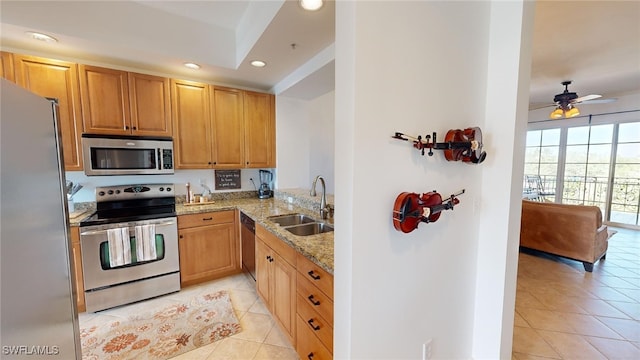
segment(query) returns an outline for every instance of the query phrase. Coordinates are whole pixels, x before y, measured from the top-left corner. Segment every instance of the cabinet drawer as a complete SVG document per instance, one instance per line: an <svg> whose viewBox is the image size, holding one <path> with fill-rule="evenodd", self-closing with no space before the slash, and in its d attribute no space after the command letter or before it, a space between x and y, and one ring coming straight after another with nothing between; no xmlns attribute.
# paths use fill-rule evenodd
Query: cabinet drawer
<svg viewBox="0 0 640 360"><path fill-rule="evenodd" d="M188 228L202 226L219 224L228 223L233 223L235 220L235 211L231 210L226 211L222 211L201 213L196 214L180 215L178 218L178 229Z"/></svg>
<svg viewBox="0 0 640 360"><path fill-rule="evenodd" d="M290 264L295 266L296 262L296 251L290 246L284 242L260 225L256 225L256 236L272 249L286 261Z"/></svg>
<svg viewBox="0 0 640 360"><path fill-rule="evenodd" d="M302 300L310 307L322 317L326 320L329 325L333 326L333 301L316 287L302 274L298 273L297 276L297 291Z"/></svg>
<svg viewBox="0 0 640 360"><path fill-rule="evenodd" d="M319 338L315 336L315 335L305 320L304 320L299 316L297 316L297 344L296 349L301 360L332 360L332 351L328 350L322 343Z"/></svg>
<svg viewBox="0 0 640 360"><path fill-rule="evenodd" d="M317 313L309 302L307 298L299 293L297 295L297 315L305 322L304 326L308 327L309 330L318 337L323 344L329 349L333 349L333 329L330 323Z"/></svg>
<svg viewBox="0 0 640 360"><path fill-rule="evenodd" d="M297 270L315 286L331 299L333 299L333 276L328 273L317 265L312 262L303 255L297 252Z"/></svg>

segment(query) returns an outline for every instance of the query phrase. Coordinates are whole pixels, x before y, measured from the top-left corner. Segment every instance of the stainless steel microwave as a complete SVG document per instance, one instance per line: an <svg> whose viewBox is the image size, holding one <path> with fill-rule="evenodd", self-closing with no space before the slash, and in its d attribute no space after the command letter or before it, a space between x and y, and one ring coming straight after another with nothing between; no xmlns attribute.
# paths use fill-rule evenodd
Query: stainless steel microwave
<svg viewBox="0 0 640 360"><path fill-rule="evenodd" d="M162 137L118 136L87 134L82 134L82 141L84 168L84 173L89 176L102 175L145 175L174 174L173 151L173 138Z"/></svg>

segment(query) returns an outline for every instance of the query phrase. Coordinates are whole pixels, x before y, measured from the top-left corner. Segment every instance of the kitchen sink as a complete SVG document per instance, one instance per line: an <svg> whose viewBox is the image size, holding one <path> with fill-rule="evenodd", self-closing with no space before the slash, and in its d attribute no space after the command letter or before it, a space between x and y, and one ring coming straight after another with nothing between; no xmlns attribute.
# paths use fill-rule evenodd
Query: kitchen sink
<svg viewBox="0 0 640 360"><path fill-rule="evenodd" d="M329 232L333 231L335 229L330 225L323 223L314 222L310 223L285 227L285 229L295 235L303 236L307 236L312 235Z"/></svg>
<svg viewBox="0 0 640 360"><path fill-rule="evenodd" d="M268 217L268 219L284 227L287 226L297 225L311 223L315 222L316 220L303 214L294 214L279 215Z"/></svg>

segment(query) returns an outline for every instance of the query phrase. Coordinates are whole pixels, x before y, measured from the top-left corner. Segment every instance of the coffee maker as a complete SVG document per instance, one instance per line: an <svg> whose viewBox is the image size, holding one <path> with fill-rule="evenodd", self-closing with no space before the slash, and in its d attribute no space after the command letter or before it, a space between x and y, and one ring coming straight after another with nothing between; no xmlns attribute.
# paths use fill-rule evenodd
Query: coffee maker
<svg viewBox="0 0 640 360"><path fill-rule="evenodd" d="M263 199L269 198L273 196L273 192L271 188L272 174L270 171L264 170L259 170L260 180L261 184L258 190L258 198Z"/></svg>

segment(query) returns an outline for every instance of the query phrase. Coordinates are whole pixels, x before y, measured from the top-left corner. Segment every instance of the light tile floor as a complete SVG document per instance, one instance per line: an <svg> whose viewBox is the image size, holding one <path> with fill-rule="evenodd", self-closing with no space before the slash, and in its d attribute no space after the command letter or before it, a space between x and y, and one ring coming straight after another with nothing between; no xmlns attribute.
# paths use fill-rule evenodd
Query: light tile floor
<svg viewBox="0 0 640 360"><path fill-rule="evenodd" d="M610 227L618 232L610 238L606 259L596 263L592 273L585 272L582 263L548 255L531 254L520 252L517 285L514 334L512 360L535 359L640 359L640 231Z"/></svg>
<svg viewBox="0 0 640 360"><path fill-rule="evenodd" d="M242 327L242 331L230 337L196 349L173 358L173 360L265 360L269 359L278 360L298 360L298 355L277 325L256 292L254 280L243 274L232 276L200 284L195 286L215 290L228 290L233 307Z"/></svg>

